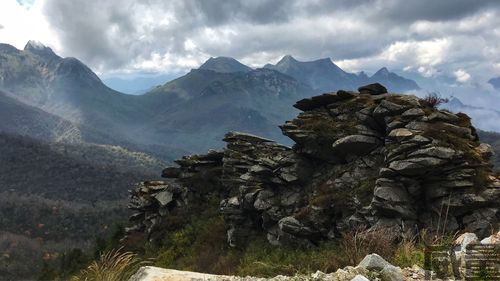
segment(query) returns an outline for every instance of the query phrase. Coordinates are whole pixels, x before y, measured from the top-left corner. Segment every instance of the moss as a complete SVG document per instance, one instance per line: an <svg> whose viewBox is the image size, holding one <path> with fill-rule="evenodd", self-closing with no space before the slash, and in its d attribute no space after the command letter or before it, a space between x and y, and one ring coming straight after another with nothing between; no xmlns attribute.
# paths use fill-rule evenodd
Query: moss
<svg viewBox="0 0 500 281"><path fill-rule="evenodd" d="M447 145L452 148L463 152L466 154L466 158L471 161L471 164L479 164L483 162L483 160L479 154L475 152L474 147L476 147L480 144L477 142L468 140L462 137L455 134L447 129L446 125L442 122L436 122L426 127L423 133L423 136L434 139L435 140L439 140L443 145Z"/></svg>
<svg viewBox="0 0 500 281"><path fill-rule="evenodd" d="M375 183L375 179L367 179L359 182L357 187L355 187L354 192L356 196L363 206L369 205L371 202L373 198Z"/></svg>
<svg viewBox="0 0 500 281"><path fill-rule="evenodd" d="M375 103L371 95L367 94L360 94L354 99L349 100L340 104L337 108L338 111L344 113L350 113L355 112L364 108L374 105Z"/></svg>
<svg viewBox="0 0 500 281"><path fill-rule="evenodd" d="M355 128L356 124L354 120L337 122L335 120L333 117L325 117L323 118L305 119L307 120L298 119L293 122L298 125L301 129L311 131L317 135L324 138L334 139L340 136L344 136L353 134L357 133Z"/></svg>
<svg viewBox="0 0 500 281"><path fill-rule="evenodd" d="M412 103L403 98L403 96L399 95L390 95L385 98L385 100L386 100L393 103L400 105L412 107L416 106Z"/></svg>
<svg viewBox="0 0 500 281"><path fill-rule="evenodd" d="M455 115L459 118L458 122L457 122L454 124L462 127L471 128L472 126L471 118L466 114L461 112L460 112Z"/></svg>

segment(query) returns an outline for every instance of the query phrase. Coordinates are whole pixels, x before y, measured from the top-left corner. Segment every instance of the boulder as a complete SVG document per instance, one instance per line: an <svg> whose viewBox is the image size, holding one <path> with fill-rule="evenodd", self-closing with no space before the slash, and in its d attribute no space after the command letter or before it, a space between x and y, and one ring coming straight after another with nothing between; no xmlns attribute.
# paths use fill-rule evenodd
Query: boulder
<svg viewBox="0 0 500 281"><path fill-rule="evenodd" d="M381 270L380 275L383 281L401 281L405 279L402 272L401 268L391 265L387 265Z"/></svg>
<svg viewBox="0 0 500 281"><path fill-rule="evenodd" d="M297 102L293 106L300 110L307 111L312 110L319 107L326 106L330 104L341 100L348 99L354 96L345 91L341 91L341 94L335 93L330 93L324 94L310 98L303 99Z"/></svg>
<svg viewBox="0 0 500 281"><path fill-rule="evenodd" d="M404 128L399 128L391 130L388 136L399 140L411 137L415 134L414 133L408 129Z"/></svg>
<svg viewBox="0 0 500 281"><path fill-rule="evenodd" d="M230 276L217 275L207 274L195 272L174 270L150 266L143 266L133 275L127 280L129 281L191 281L199 280L208 281L216 281L231 280Z"/></svg>
<svg viewBox="0 0 500 281"><path fill-rule="evenodd" d="M358 88L358 91L362 94L379 95L387 93L387 89L382 85L378 83L374 83L372 84L366 85Z"/></svg>
<svg viewBox="0 0 500 281"><path fill-rule="evenodd" d="M357 266L358 267L364 268L368 270L381 270L385 268L387 266L392 266L392 265L376 253L366 255L363 259Z"/></svg>
<svg viewBox="0 0 500 281"><path fill-rule="evenodd" d="M353 279L350 280L353 281L368 281L370 280L362 275L358 275L360 274L356 275Z"/></svg>
<svg viewBox="0 0 500 281"><path fill-rule="evenodd" d="M333 143L332 148L335 152L344 155L358 155L358 156L366 154L370 152L378 146L380 145L380 141L374 137L362 135L351 135L345 137L338 140Z"/></svg>

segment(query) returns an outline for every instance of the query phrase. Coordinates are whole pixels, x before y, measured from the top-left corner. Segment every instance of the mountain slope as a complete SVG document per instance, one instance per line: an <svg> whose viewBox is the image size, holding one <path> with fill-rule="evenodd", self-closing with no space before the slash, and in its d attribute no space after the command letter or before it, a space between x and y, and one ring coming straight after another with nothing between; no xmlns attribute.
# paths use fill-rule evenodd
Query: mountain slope
<svg viewBox="0 0 500 281"><path fill-rule="evenodd" d="M9 96L0 90L0 121L0 132L5 132L27 136L41 139L57 141L76 142L82 141L82 133L80 129L72 123L58 116L50 114L39 109L22 103Z"/></svg>
<svg viewBox="0 0 500 281"><path fill-rule="evenodd" d="M55 114L75 123L101 129L118 135L124 132L123 128L137 120L142 120L147 113L139 114L137 110L138 99L136 97L122 94L107 87L101 81L86 65L74 58L62 58L58 56L49 48L30 41L22 51L7 45L0 46L0 88L12 93L15 98L27 104L38 107L50 113Z"/></svg>
<svg viewBox="0 0 500 281"><path fill-rule="evenodd" d="M102 235L108 232L115 223L126 221L127 215L125 208L128 188L145 177L152 177L159 172L165 163L145 154L133 152L114 146L77 143L73 144L46 142L24 136L0 133L0 252L11 257L7 259L3 255L0 265L0 276L9 280L35 280L42 264L42 256L47 253L54 255L73 248L87 249L98 235ZM31 265L29 269L21 266L24 262Z"/></svg>
<svg viewBox="0 0 500 281"><path fill-rule="evenodd" d="M283 141L287 141L278 130L277 125L295 114L295 110L289 106L297 99L309 96L314 92L311 88L282 73L267 69L259 69L247 72L223 73L206 70L193 70L185 76L171 82L146 95L158 97L162 96L178 96L177 107L168 107L158 113L156 119L146 127L145 131L151 131L156 130L161 135L168 135L177 143L182 142L186 147L193 145L200 148L207 149L212 145L220 146L224 133L230 130L244 130L270 137L276 137ZM190 86L187 90L180 85L184 83ZM199 136L204 136L201 140Z"/></svg>
<svg viewBox="0 0 500 281"><path fill-rule="evenodd" d="M394 73L389 71L386 67L383 67L368 79L370 83L379 83L385 85L389 89L395 92L400 92L408 90L416 90L420 89L416 82L410 79L405 78Z"/></svg>

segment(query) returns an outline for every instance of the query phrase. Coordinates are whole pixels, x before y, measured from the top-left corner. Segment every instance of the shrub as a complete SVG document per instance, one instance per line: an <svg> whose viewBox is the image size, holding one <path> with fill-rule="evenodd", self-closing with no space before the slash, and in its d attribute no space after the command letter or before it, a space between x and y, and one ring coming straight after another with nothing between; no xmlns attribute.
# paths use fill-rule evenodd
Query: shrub
<svg viewBox="0 0 500 281"><path fill-rule="evenodd" d="M367 254L376 253L385 258L388 259L394 254L394 245L393 241L395 240L394 234L388 229L384 228L376 228L378 229L359 230L361 229L352 230L344 233L341 243L343 251L350 265L357 265Z"/></svg>
<svg viewBox="0 0 500 281"><path fill-rule="evenodd" d="M438 94L434 93L430 93L424 97L420 102L425 106L432 108L436 108L440 105L444 103L447 103L449 100L445 98L441 98Z"/></svg>

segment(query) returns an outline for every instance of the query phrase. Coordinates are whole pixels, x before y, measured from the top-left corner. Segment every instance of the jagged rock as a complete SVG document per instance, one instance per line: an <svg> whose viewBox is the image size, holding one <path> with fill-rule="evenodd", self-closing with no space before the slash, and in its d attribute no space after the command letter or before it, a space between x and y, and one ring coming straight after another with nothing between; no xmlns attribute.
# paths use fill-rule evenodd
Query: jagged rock
<svg viewBox="0 0 500 281"><path fill-rule="evenodd" d="M391 137L398 139L401 139L408 138L414 135L415 134L411 131L405 128L392 129L388 136Z"/></svg>
<svg viewBox="0 0 500 281"><path fill-rule="evenodd" d="M460 251L465 251L468 244L478 242L478 237L473 233L465 233L461 235L455 240L455 244L460 245Z"/></svg>
<svg viewBox="0 0 500 281"><path fill-rule="evenodd" d="M181 170L179 168L173 167L166 167L162 172L162 177L165 178L179 178L181 174Z"/></svg>
<svg viewBox="0 0 500 281"><path fill-rule="evenodd" d="M382 94L387 93L387 89L385 87L378 83L373 83L375 84L371 84L358 88L358 91L363 94L364 93L370 94L373 95L378 95Z"/></svg>
<svg viewBox="0 0 500 281"><path fill-rule="evenodd" d="M382 280L387 281L400 281L404 280L403 272L402 272L401 268L392 265L388 265L384 267L380 273Z"/></svg>
<svg viewBox="0 0 500 281"><path fill-rule="evenodd" d="M295 218L293 217L285 217L278 222L279 227L281 231L297 236L301 237L314 236L318 235L318 231L311 229L311 228L304 225Z"/></svg>
<svg viewBox="0 0 500 281"><path fill-rule="evenodd" d="M294 119L281 126L282 133L296 142L292 148L277 144L271 140L240 132L229 132L224 138L227 147L221 151L210 151L206 154L185 156L175 162L177 166L164 169L162 175L172 180L165 182L143 182L131 191L130 208L134 210L132 230L145 232L150 237L161 236L161 231L169 226L170 219L187 214L212 198L218 198L227 229L228 244L241 247L251 236L260 235L273 244L294 243L314 244L326 239L333 239L353 227L375 228L382 227L391 229L397 238L405 227L434 228L441 215L438 210L447 209L446 231L467 230L486 237L489 230L499 226L500 179L493 175L489 161L492 154L489 146L480 143L467 117L431 107L414 96L408 95L390 94L378 83L359 88L360 93L341 91L321 95L298 101L295 106L303 111Z"/></svg>
<svg viewBox="0 0 500 281"><path fill-rule="evenodd" d="M368 153L377 147L381 143L377 138L363 135L351 135L338 140L333 143L332 147L334 151L340 154L347 155L351 154L358 155L363 155Z"/></svg>
<svg viewBox="0 0 500 281"><path fill-rule="evenodd" d="M495 234L493 234L487 237L480 241L481 244L500 244L500 231L499 231Z"/></svg>
<svg viewBox="0 0 500 281"><path fill-rule="evenodd" d="M494 155L494 152L490 144L481 143L480 145L475 148L476 152L480 154L482 158L489 159Z"/></svg>
<svg viewBox="0 0 500 281"><path fill-rule="evenodd" d="M364 269L373 270L381 270L385 268L387 266L391 266L391 264L384 259L382 257L375 253L374 253L364 257L362 261L359 263L357 267L366 268Z"/></svg>
<svg viewBox="0 0 500 281"><path fill-rule="evenodd" d="M425 115L425 113L422 109L418 108L411 108L402 113L401 117L411 117L413 118L423 116Z"/></svg>
<svg viewBox="0 0 500 281"><path fill-rule="evenodd" d="M316 108L326 106L335 102L349 99L354 97L355 95L354 93L341 90L336 93L330 93L324 94L310 98L303 99L295 103L293 106L298 109L305 111L316 109Z"/></svg>

